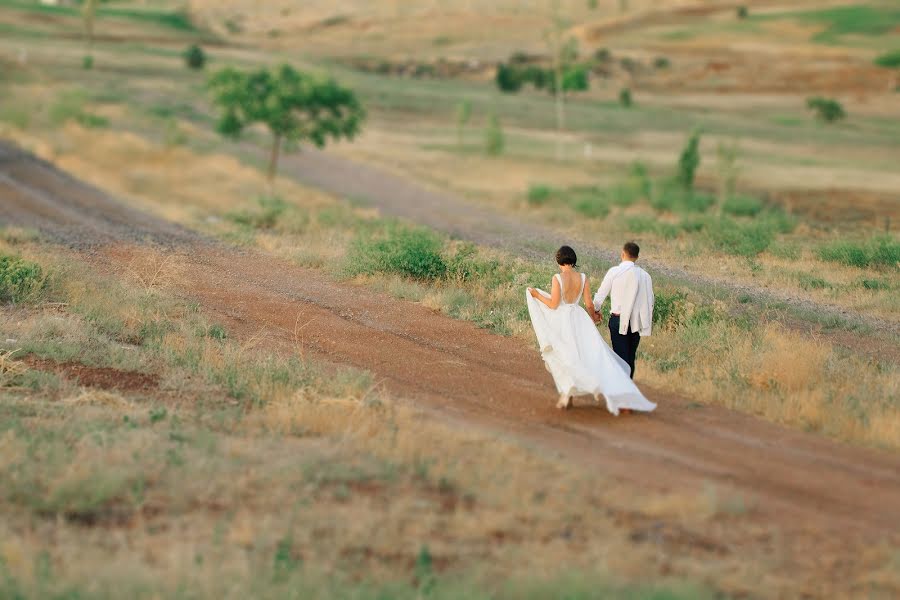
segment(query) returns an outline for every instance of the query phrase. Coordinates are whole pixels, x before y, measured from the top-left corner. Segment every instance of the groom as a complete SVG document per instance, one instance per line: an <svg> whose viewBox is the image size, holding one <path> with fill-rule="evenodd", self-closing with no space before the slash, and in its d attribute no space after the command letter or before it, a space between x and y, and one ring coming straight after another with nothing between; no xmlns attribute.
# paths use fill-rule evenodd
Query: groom
<svg viewBox="0 0 900 600"><path fill-rule="evenodd" d="M626 242L621 253L621 264L608 270L593 300L593 312L592 317L596 323L601 323L603 318L599 311L608 295L611 300L611 310L609 325L612 347L615 353L629 365L632 380L634 376L636 353L641 337L651 335L654 300L651 276L635 264L641 250L635 242Z"/></svg>

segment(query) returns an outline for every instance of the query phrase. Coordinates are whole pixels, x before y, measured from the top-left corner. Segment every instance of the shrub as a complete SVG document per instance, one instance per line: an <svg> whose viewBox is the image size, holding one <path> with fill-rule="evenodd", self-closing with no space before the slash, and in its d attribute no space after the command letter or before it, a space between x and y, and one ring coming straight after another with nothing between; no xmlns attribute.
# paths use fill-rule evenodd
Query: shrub
<svg viewBox="0 0 900 600"><path fill-rule="evenodd" d="M485 131L485 153L491 156L498 156L502 154L505 148L505 139L500 121L496 115L492 115L489 120L488 125Z"/></svg>
<svg viewBox="0 0 900 600"><path fill-rule="evenodd" d="M683 188L689 190L693 188L696 171L700 164L701 160L699 149L700 139L701 135L699 131L694 131L689 138L679 157L677 179Z"/></svg>
<svg viewBox="0 0 900 600"><path fill-rule="evenodd" d="M447 273L447 265L442 255L443 243L439 237L426 229L391 226L379 235L357 239L351 246L348 256L348 270L354 274L393 273L423 280L431 280L444 277Z"/></svg>
<svg viewBox="0 0 900 600"><path fill-rule="evenodd" d="M497 260L484 258L479 255L478 248L472 243L461 243L443 255L446 266L446 277L461 282L482 279L488 279L495 285L499 279L512 276L510 272L501 270L501 265Z"/></svg>
<svg viewBox="0 0 900 600"><path fill-rule="evenodd" d="M543 184L532 184L529 188L527 195L527 201L529 205L536 206L543 205L550 201L554 193L553 187Z"/></svg>
<svg viewBox="0 0 900 600"><path fill-rule="evenodd" d="M603 196L596 194L582 194L572 199L572 208L581 215L591 218L597 218L602 219L608 216L610 209L607 199Z"/></svg>
<svg viewBox="0 0 900 600"><path fill-rule="evenodd" d="M229 213L226 217L235 223L256 229L273 229L281 216L285 213L289 206L284 200L276 196L271 197L267 196L257 198L259 208L255 210Z"/></svg>
<svg viewBox="0 0 900 600"><path fill-rule="evenodd" d="M629 88L624 88L620 90L619 97L619 102L622 107L628 108L632 106L633 102L632 94Z"/></svg>
<svg viewBox="0 0 900 600"><path fill-rule="evenodd" d="M889 282L884 281L876 279L863 279L860 283L861 287L865 289L872 290L888 290L892 287Z"/></svg>
<svg viewBox="0 0 900 600"><path fill-rule="evenodd" d="M715 203L715 198L709 194L699 193L689 189L685 189L679 181L664 182L650 199L651 206L656 210L663 212L674 212L691 213L704 212Z"/></svg>
<svg viewBox="0 0 900 600"><path fill-rule="evenodd" d="M502 63L498 65L495 76L495 81L499 89L505 93L514 93L519 91L523 84L523 79L519 70L513 66Z"/></svg>
<svg viewBox="0 0 900 600"><path fill-rule="evenodd" d="M749 10L748 10L747 6L742 5L737 8L736 14L739 19L744 19L748 18L749 14Z"/></svg>
<svg viewBox="0 0 900 600"><path fill-rule="evenodd" d="M654 67L658 69L668 69L671 65L670 61L667 57L661 56L654 59Z"/></svg>
<svg viewBox="0 0 900 600"><path fill-rule="evenodd" d="M185 63L188 68L196 70L202 70L205 66L207 58L203 49L198 44L193 44L185 51L184 56Z"/></svg>
<svg viewBox="0 0 900 600"><path fill-rule="evenodd" d="M873 62L878 66L889 68L900 68L900 49L898 49L878 56Z"/></svg>
<svg viewBox="0 0 900 600"><path fill-rule="evenodd" d="M612 55L609 49L605 48L599 48L594 52L593 57L594 60L599 63L605 63L612 59Z"/></svg>
<svg viewBox="0 0 900 600"><path fill-rule="evenodd" d="M751 196L731 196L723 202L722 210L726 213L736 216L743 216L750 217L755 216L761 212L764 206L763 202L758 198Z"/></svg>
<svg viewBox="0 0 900 600"><path fill-rule="evenodd" d="M626 219L626 226L630 232L637 233L653 233L661 236L667 239L672 239L678 236L679 232L679 228L673 224L660 221L652 217L644 216L633 216Z"/></svg>
<svg viewBox="0 0 900 600"><path fill-rule="evenodd" d="M45 281L42 269L39 265L10 255L0 254L0 303L18 303L32 299L43 289Z"/></svg>
<svg viewBox="0 0 900 600"><path fill-rule="evenodd" d="M806 273L800 273L798 276L798 282L801 288L805 290L816 289L824 289L832 287L826 280L820 277Z"/></svg>
<svg viewBox="0 0 900 600"><path fill-rule="evenodd" d="M727 218L721 218L714 222L707 223L706 233L714 247L726 253L739 256L751 257L759 254L767 249L773 240L773 229L766 223L755 222L747 223L739 223Z"/></svg>
<svg viewBox="0 0 900 600"><path fill-rule="evenodd" d="M82 60L82 68L85 70L91 70L94 65L94 59L92 55L85 55Z"/></svg>
<svg viewBox="0 0 900 600"><path fill-rule="evenodd" d="M818 252L819 258L826 261L835 262L849 266L860 268L864 268L872 266L889 267L900 267L900 242L888 237L880 237L866 242L839 241L820 247Z"/></svg>
<svg viewBox="0 0 900 600"><path fill-rule="evenodd" d="M655 300L653 316L653 324L658 327L670 331L674 331L685 321L686 309L686 295L682 292L677 291L671 292L663 290L658 290L655 295Z"/></svg>
<svg viewBox="0 0 900 600"><path fill-rule="evenodd" d="M818 119L829 123L846 118L846 113L842 105L836 100L818 96L807 99L807 107L815 112Z"/></svg>

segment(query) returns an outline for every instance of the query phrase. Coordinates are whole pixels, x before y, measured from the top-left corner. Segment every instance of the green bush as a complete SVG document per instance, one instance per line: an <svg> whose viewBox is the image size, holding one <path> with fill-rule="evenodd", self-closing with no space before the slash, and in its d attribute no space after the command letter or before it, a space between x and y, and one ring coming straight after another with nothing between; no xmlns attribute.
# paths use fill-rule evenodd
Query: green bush
<svg viewBox="0 0 900 600"><path fill-rule="evenodd" d="M828 123L834 122L846 118L846 113L842 105L836 100L830 98L820 97L812 97L807 99L807 107L815 112L818 119Z"/></svg>
<svg viewBox="0 0 900 600"><path fill-rule="evenodd" d="M607 198L603 195L587 193L575 196L571 201L572 208L578 213L586 217L602 219L608 216L610 209Z"/></svg>
<svg viewBox="0 0 900 600"><path fill-rule="evenodd" d="M0 253L0 303L18 303L34 299L40 291L44 288L45 278L41 267L37 264L23 260L20 258Z"/></svg>
<svg viewBox="0 0 900 600"><path fill-rule="evenodd" d="M274 197L264 196L257 199L259 209L228 213L227 218L235 223L255 229L273 229L281 217L287 210L289 206L284 200L279 197Z"/></svg>
<svg viewBox="0 0 900 600"><path fill-rule="evenodd" d="M722 218L710 223L706 226L706 233L710 241L715 248L729 254L748 257L756 256L766 250L772 242L774 235L773 229L768 223L760 222L740 223L727 218Z"/></svg>
<svg viewBox="0 0 900 600"><path fill-rule="evenodd" d="M654 59L654 67L658 69L668 69L671 65L670 61L667 57L661 56Z"/></svg>
<svg viewBox="0 0 900 600"><path fill-rule="evenodd" d="M650 199L650 205L656 210L662 212L701 213L709 209L715 202L715 198L708 194L700 193L684 187L681 182L664 182Z"/></svg>
<svg viewBox="0 0 900 600"><path fill-rule="evenodd" d="M748 18L749 14L749 11L747 7L743 5L742 5L737 8L737 17L740 19L744 19Z"/></svg>
<svg viewBox="0 0 900 600"><path fill-rule="evenodd" d="M860 282L860 286L864 288L870 290L888 290L892 288L890 283L882 280L874 279L864 279Z"/></svg>
<svg viewBox="0 0 900 600"><path fill-rule="evenodd" d="M395 225L387 228L379 234L358 238L351 246L347 261L348 271L352 274L393 273L423 280L431 280L445 277L448 272L448 267L442 255L443 243L439 237L427 229L402 227Z"/></svg>
<svg viewBox="0 0 900 600"><path fill-rule="evenodd" d="M502 63L498 65L495 76L495 82L498 88L505 93L514 93L519 91L523 84L523 76L519 69L512 65Z"/></svg>
<svg viewBox="0 0 900 600"><path fill-rule="evenodd" d="M653 324L665 330L674 331L685 321L686 309L686 295L682 292L677 291L657 290L655 296L655 300L653 316Z"/></svg>
<svg viewBox="0 0 900 600"><path fill-rule="evenodd" d="M633 100L631 90L628 88L624 88L620 90L619 97L619 102L622 107L628 108L633 105Z"/></svg>
<svg viewBox="0 0 900 600"><path fill-rule="evenodd" d="M805 290L816 289L824 289L832 287L831 284L824 279L820 277L806 273L801 273L797 276L800 287Z"/></svg>
<svg viewBox="0 0 900 600"><path fill-rule="evenodd" d="M864 242L838 241L820 247L818 253L820 259L827 261L834 262L858 268L875 267L900 267L900 242L890 237L880 237Z"/></svg>
<svg viewBox="0 0 900 600"><path fill-rule="evenodd" d="M679 227L673 224L660 221L652 217L644 216L632 216L626 218L626 226L629 231L633 233L653 233L667 239L672 239L678 236L680 231Z"/></svg>
<svg viewBox="0 0 900 600"><path fill-rule="evenodd" d="M534 184L529 187L527 195L527 201L529 205L536 206L544 205L551 200L554 194L553 188L544 184Z"/></svg>
<svg viewBox="0 0 900 600"><path fill-rule="evenodd" d="M763 202L758 198L751 196L744 196L741 195L728 197L723 204L722 209L725 213L737 216L743 216L750 217L755 216L761 212L764 207Z"/></svg>
<svg viewBox="0 0 900 600"><path fill-rule="evenodd" d="M185 51L184 56L185 63L188 68L196 70L202 70L205 66L207 58L203 49L198 44L193 44Z"/></svg>
<svg viewBox="0 0 900 600"><path fill-rule="evenodd" d="M898 49L878 56L873 62L878 66L889 68L900 68L900 49Z"/></svg>
<svg viewBox="0 0 900 600"><path fill-rule="evenodd" d="M478 248L473 243L463 243L444 253L444 260L446 267L446 278L461 282L477 280L489 280L495 284L514 275L508 270L503 270L499 261L479 256Z"/></svg>

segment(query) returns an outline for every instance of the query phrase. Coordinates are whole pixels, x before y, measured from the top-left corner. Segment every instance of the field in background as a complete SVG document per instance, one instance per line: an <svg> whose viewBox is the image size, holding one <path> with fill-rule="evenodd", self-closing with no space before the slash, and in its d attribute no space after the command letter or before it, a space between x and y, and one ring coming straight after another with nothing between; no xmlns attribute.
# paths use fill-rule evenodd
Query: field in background
<svg viewBox="0 0 900 600"><path fill-rule="evenodd" d="M732 3L694 13L678 2L620 17L611 2L571 2L572 29L584 56L608 47L618 67L589 92L569 99L562 160L557 160L551 97L536 91L501 96L485 68L517 51L544 53L546 20L522 3L437 2L351 2L336 10L333 3L239 3L122 2L103 6L94 70L82 71L77 9L5 0L0 1L0 133L135 205L237 245L249 245L530 342L520 296L523 285L543 285L553 267L389 224L363 207L310 190L285 175L268 195L253 144L233 145L216 137L203 74L186 70L181 54L190 42L204 44L211 68L292 62L334 75L357 90L371 115L363 137L333 151L451 191L529 223L548 223L564 236L575 230L610 249L635 236L648 257L705 278L760 287L819 306L843 306L864 323L793 313L784 326L785 307L701 287L689 279L658 277L663 315L653 344L643 346L641 381L845 440L895 449L900 436L896 358L898 319L897 224L900 220L900 140L895 72L872 65L878 53L899 48L888 2L868 2L850 13L808 2L750 3L751 17L739 23ZM2 310L2 331L35 359L30 365L0 353L2 477L14 484L0 501L25 529L0 524L10 542L0 548L0 593L102 595L127 584L139 595L179 593L214 596L235 582L244 593L274 597L305 584L312 592L365 598L366 580L399 597L454 597L485 587L522 598L522 588L497 582L530 578L589 597L605 587L637 597L697 597L677 581L700 581L736 595L815 589L815 567L793 582L764 536L748 518L748 500L720 489L692 497L657 498L622 517L633 490L597 493L605 484L508 442L459 434L372 392L370 375L348 371L334 388L317 365L259 355L168 293L165 281L147 284L160 260L95 279L109 299L87 294L76 259L44 247L27 232L5 232L3 255L23 255L54 275L51 293ZM346 59L364 54L388 61L481 60L481 71L471 76L417 79L365 72ZM355 271L385 238L400 250L419 234L447 271L424 278L381 262ZM686 138L695 127L704 131L696 204L663 193ZM857 557L870 594L896 587L896 549L878 546ZM123 390L74 384L72 366L60 373L45 360L129 373L137 387ZM736 146L740 198L721 215L719 145ZM851 114L845 123L822 125L804 108L807 94L836 94ZM484 129L490 115L499 115L507 143L502 157L484 155ZM633 589L628 582L649 578L624 555L648 560L654 580L671 576L675 592ZM648 546L634 521L676 522L681 529ZM121 544L84 555L81 535L105 538L107 526L122 532ZM734 554L702 551L708 530L727 547L744 538L759 541ZM591 528L571 565L558 552L587 521ZM471 102L473 117L460 134L455 120L461 102ZM545 493L549 472L576 502ZM634 89L635 105L624 109L616 100L623 85ZM375 528L385 533L379 543L359 544L359 536ZM82 574L103 564L100 585ZM640 63L634 74L623 71L626 58ZM660 56L672 62L665 70L652 66ZM498 524L488 540L484 522ZM258 499L260 486L276 492Z"/></svg>

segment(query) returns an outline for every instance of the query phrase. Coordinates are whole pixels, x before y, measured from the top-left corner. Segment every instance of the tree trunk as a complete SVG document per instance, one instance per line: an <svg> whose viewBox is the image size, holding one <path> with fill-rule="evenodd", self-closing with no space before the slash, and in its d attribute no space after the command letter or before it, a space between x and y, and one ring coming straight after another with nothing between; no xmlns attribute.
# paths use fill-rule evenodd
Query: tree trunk
<svg viewBox="0 0 900 600"><path fill-rule="evenodd" d="M565 125L564 98L562 68L562 31L563 25L561 21L559 1L556 0L553 5L553 21L552 44L554 76L554 95L557 131L556 154L557 160L563 160L563 132Z"/></svg>
<svg viewBox="0 0 900 600"><path fill-rule="evenodd" d="M278 164L281 144L281 134L274 134L273 142L267 174L268 176L269 183L272 184L277 173Z"/></svg>

